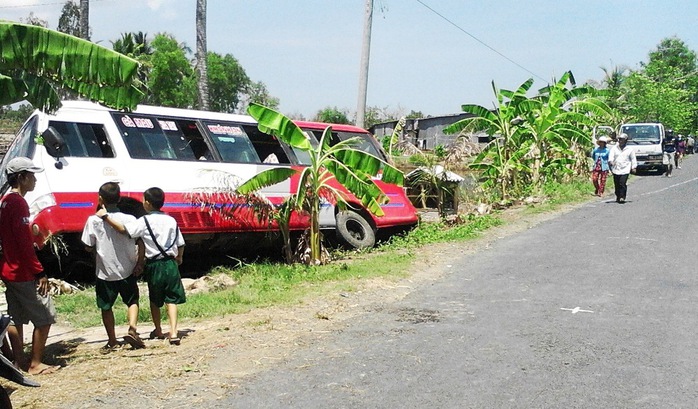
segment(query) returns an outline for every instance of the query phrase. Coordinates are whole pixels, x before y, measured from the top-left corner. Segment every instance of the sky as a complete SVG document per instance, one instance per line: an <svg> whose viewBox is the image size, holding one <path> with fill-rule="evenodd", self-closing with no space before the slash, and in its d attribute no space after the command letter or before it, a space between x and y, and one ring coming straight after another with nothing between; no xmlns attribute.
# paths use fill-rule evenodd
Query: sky
<svg viewBox="0 0 698 409"><path fill-rule="evenodd" d="M529 78L534 78L534 88L539 89L571 70L578 83L603 79L603 67L611 69L619 65L637 69L664 38L677 37L694 51L698 49L698 0L510 0L488 1L446 0L374 0L367 101L367 106L376 107L394 115L403 115L415 110L433 116L458 114L462 104L478 104L491 108L495 99L491 82L501 89L515 89ZM366 0L207 0L208 50L236 58L252 80L264 82L271 94L280 100L279 110L290 116L311 118L322 108L336 107L354 117L357 107ZM195 18L196 0L90 0L90 21L92 40L108 47L125 32L145 31L151 37L165 31L195 50ZM18 21L31 13L49 22L49 28L56 28L64 0L0 0L0 19Z"/></svg>

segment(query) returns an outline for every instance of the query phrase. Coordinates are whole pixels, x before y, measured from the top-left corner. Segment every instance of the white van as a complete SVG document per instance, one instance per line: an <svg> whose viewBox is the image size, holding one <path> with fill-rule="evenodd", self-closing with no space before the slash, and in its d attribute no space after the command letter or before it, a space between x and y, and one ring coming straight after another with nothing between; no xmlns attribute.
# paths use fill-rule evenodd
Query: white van
<svg viewBox="0 0 698 409"><path fill-rule="evenodd" d="M4 183L6 162L17 156L27 156L46 171L37 174L36 189L25 196L29 204L36 244L42 247L50 236L59 234L72 250L80 248L79 237L87 217L96 211L99 186L106 182L115 181L120 184L122 195L135 203L141 203L143 191L156 185L166 192L164 211L176 219L189 247L211 251L224 250L235 243L250 243L248 233L270 231L268 223L259 220L250 208L240 203L224 203L223 206L236 206L237 211L234 219L222 218L215 212L209 212L192 202L191 193L219 188L221 184L214 171L223 171L234 175L241 183L270 166L303 166L291 148L257 129L257 123L249 116L140 105L137 110L129 113L111 110L93 103L67 100L53 116L37 112L25 122L2 161L0 180ZM394 186L379 227L412 226L418 221L416 211L400 187ZM297 180L293 178L264 190L265 195L275 204L281 203L290 193ZM326 203L322 209L321 226L329 230L337 227L336 207ZM307 227L307 218L296 216L291 219L291 230L301 230ZM362 214L375 229L376 224L366 212L357 212ZM265 163L265 158L273 156L276 163Z"/></svg>

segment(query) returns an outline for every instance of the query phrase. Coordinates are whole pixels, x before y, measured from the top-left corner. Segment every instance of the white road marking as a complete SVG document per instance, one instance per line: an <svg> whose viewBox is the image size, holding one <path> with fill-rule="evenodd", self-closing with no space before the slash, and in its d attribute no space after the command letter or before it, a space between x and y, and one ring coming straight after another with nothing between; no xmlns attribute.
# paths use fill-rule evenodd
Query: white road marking
<svg viewBox="0 0 698 409"><path fill-rule="evenodd" d="M607 238L610 240L616 240L623 239L630 240L628 239L638 240L651 241L656 242L660 240L656 239L648 238L636 237L632 237L626 236L624 237L612 236Z"/></svg>
<svg viewBox="0 0 698 409"><path fill-rule="evenodd" d="M574 309L564 308L560 308L561 310L570 311L573 313L571 314L575 314L579 312L593 313L593 311L588 310L584 310L579 307L575 307Z"/></svg>
<svg viewBox="0 0 698 409"><path fill-rule="evenodd" d="M658 190L650 192L639 194L639 196L643 196L648 195L659 193L675 187L681 186L681 185L693 182L697 180L698 180L698 177L689 180L674 184Z"/></svg>

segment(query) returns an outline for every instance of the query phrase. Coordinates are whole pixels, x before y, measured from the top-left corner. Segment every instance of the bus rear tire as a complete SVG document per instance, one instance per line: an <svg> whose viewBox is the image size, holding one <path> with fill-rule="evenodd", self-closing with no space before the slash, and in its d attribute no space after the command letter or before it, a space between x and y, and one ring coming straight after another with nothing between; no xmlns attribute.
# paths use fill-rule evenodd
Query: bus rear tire
<svg viewBox="0 0 698 409"><path fill-rule="evenodd" d="M345 210L338 213L336 217L336 233L339 240L342 244L355 249L360 249L373 247L376 242L376 233L372 226L364 216L357 212L350 210Z"/></svg>

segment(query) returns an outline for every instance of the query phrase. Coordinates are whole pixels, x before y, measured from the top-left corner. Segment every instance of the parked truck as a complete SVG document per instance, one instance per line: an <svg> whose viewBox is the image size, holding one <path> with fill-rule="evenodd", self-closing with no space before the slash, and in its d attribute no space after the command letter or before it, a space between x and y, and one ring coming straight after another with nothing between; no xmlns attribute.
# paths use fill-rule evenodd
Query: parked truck
<svg viewBox="0 0 698 409"><path fill-rule="evenodd" d="M663 124L659 123L628 123L620 126L618 134L625 133L628 137L627 146L631 148L635 151L637 162L637 170L643 171L655 170L664 173L667 167L663 163L663 144L665 137L665 130Z"/></svg>

